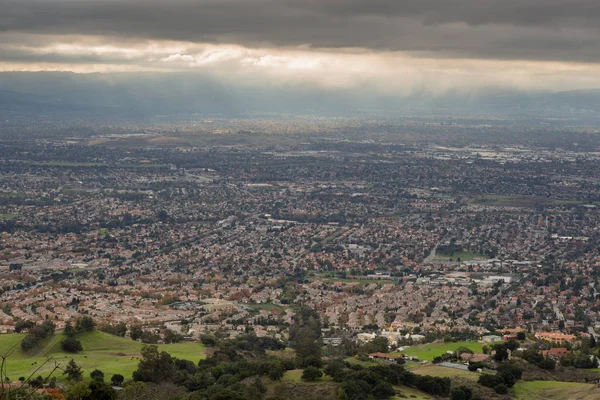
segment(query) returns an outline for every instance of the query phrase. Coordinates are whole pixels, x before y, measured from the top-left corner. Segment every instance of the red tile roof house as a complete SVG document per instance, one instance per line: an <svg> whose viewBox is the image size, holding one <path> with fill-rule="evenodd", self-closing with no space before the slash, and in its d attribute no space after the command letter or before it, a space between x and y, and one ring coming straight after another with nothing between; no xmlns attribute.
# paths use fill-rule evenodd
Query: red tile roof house
<svg viewBox="0 0 600 400"><path fill-rule="evenodd" d="M550 358L558 359L569 354L569 350L566 348L552 348L550 349L541 351L541 354L546 357L547 356L552 357Z"/></svg>
<svg viewBox="0 0 600 400"><path fill-rule="evenodd" d="M490 360L490 356L486 354L478 354L462 353L460 356L461 360L465 362L483 362L488 361Z"/></svg>

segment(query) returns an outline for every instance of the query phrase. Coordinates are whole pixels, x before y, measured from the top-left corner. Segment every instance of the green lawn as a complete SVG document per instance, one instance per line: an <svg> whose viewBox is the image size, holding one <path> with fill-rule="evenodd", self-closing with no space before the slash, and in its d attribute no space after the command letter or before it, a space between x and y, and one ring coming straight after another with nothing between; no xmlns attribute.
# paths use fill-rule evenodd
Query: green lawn
<svg viewBox="0 0 600 400"><path fill-rule="evenodd" d="M14 220L19 217L17 216L19 215L14 214L0 214L0 220L4 221L7 220Z"/></svg>
<svg viewBox="0 0 600 400"><path fill-rule="evenodd" d="M98 331L77 334L77 339L81 341L84 351L77 354L66 353L61 350L60 342L65 336L58 334L42 342L38 348L29 353L24 353L19 345L25 334L12 334L0 335L0 353L4 354L12 348L14 352L8 357L7 366L7 374L13 381L22 376L26 377L33 373L42 374L52 369L55 361L64 366L72 357L82 369L85 377L89 379L89 373L97 368L103 371L108 378L116 373L122 374L126 379L130 379L141 357L140 352L143 344L124 338L114 336ZM177 344L159 345L160 351L166 351L175 357L196 362L203 358L202 352L204 348L203 344L186 342ZM34 371L41 366L48 357L50 361L37 372ZM56 376L59 380L63 378L60 373Z"/></svg>
<svg viewBox="0 0 600 400"><path fill-rule="evenodd" d="M519 381L513 388L516 400L591 400L600 398L600 390L594 384L589 384L569 382L547 381Z"/></svg>
<svg viewBox="0 0 600 400"><path fill-rule="evenodd" d="M422 366L409 370L413 373L420 375L425 375L438 377L445 378L445 377L452 378L462 378L471 381L476 382L479 378L480 374L476 372L466 371L453 368L440 366L432 364Z"/></svg>
<svg viewBox="0 0 600 400"><path fill-rule="evenodd" d="M407 348L404 352L391 353L394 355L399 355L403 353L409 356L415 356L422 361L432 361L435 357L443 354L448 351L455 351L462 346L470 349L475 353L482 353L482 344L477 342L458 342L438 343L436 342Z"/></svg>

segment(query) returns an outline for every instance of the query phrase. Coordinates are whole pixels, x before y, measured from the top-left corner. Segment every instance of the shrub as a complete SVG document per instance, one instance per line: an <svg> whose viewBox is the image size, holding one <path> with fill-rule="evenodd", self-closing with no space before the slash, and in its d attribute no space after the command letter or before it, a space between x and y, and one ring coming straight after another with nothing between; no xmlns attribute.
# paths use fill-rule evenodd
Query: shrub
<svg viewBox="0 0 600 400"><path fill-rule="evenodd" d="M104 374L101 370L95 369L90 373L90 377L95 381L98 381L103 382L104 380Z"/></svg>
<svg viewBox="0 0 600 400"><path fill-rule="evenodd" d="M112 385L116 386L120 386L123 384L124 380L124 376L120 374L114 374L113 376L112 374L111 381Z"/></svg>
<svg viewBox="0 0 600 400"><path fill-rule="evenodd" d="M61 347L63 351L71 353L76 353L83 350L83 348L80 341L71 337L68 337L61 341Z"/></svg>
<svg viewBox="0 0 600 400"><path fill-rule="evenodd" d="M479 378L478 383L484 386L489 388L493 388L500 384L503 384L504 382L502 378L500 376L488 374L482 374Z"/></svg>
<svg viewBox="0 0 600 400"><path fill-rule="evenodd" d="M501 394L503 395L508 393L508 387L504 384L498 384L498 385L494 387L494 391L499 394Z"/></svg>
<svg viewBox="0 0 600 400"><path fill-rule="evenodd" d="M301 377L302 380L313 381L322 377L323 375L322 371L320 369L313 366L310 366L305 369L304 370Z"/></svg>

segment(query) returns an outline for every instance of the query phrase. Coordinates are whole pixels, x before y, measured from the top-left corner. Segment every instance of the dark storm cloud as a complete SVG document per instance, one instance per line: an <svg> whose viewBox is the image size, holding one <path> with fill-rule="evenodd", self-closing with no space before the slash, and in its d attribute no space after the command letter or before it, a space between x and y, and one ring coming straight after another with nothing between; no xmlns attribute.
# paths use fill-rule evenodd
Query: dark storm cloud
<svg viewBox="0 0 600 400"><path fill-rule="evenodd" d="M0 0L0 31L54 34L98 35L121 37L125 40L141 38L256 45L331 47L358 47L377 50L392 50L430 53L437 57L455 57L600 62L600 1L596 0L225 0L145 0Z"/></svg>

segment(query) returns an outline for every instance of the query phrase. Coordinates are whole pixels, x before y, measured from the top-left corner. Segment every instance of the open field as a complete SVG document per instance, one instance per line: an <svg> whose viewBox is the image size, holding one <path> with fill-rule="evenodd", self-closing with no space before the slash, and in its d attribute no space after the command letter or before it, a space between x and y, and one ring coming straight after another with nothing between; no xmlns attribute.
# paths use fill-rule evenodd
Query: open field
<svg viewBox="0 0 600 400"><path fill-rule="evenodd" d="M10 334L0 335L0 353L4 354L11 349L14 349L7 362L7 374L13 381L22 376L26 377L32 374L41 375L53 368L54 362L65 365L72 357L84 372L84 377L89 379L89 373L97 368L103 371L108 379L115 373L122 374L126 379L130 379L141 357L140 352L143 344L124 338L114 336L98 331L77 334L77 339L81 341L84 350L77 354L63 352L60 346L60 342L65 336L61 334L57 334L43 341L38 348L29 353L24 353L19 345L25 334ZM159 350L168 352L175 357L196 362L203 358L202 352L204 347L201 343L185 343L159 345ZM63 377L59 371L56 378L60 381ZM41 366L48 357L51 361ZM41 369L36 372L37 367Z"/></svg>
<svg viewBox="0 0 600 400"><path fill-rule="evenodd" d="M266 350L266 354L270 356L271 356L284 359L292 359L296 357L295 352L294 350L288 347L282 350Z"/></svg>
<svg viewBox="0 0 600 400"><path fill-rule="evenodd" d="M479 379L480 373L474 372L466 371L448 367L439 366L432 364L427 365L411 369L410 372L420 375L426 375L444 378L446 377L451 378L463 378L475 382Z"/></svg>
<svg viewBox="0 0 600 400"><path fill-rule="evenodd" d="M19 217L17 216L19 215L11 214L0 214L0 221L10 220L14 220Z"/></svg>
<svg viewBox="0 0 600 400"><path fill-rule="evenodd" d="M470 341L472 342L458 342L436 343L431 343L407 348L404 352L391 353L394 355L406 354L408 356L416 356L419 360L426 361L432 361L436 356L440 356L448 351L455 351L461 347L467 347L475 353L482 353L482 343Z"/></svg>
<svg viewBox="0 0 600 400"><path fill-rule="evenodd" d="M434 261L448 261L451 257L452 261L457 261L460 257L460 261L469 261L478 259L482 259L486 260L490 258L487 256L467 251L456 251L453 255L442 253L437 253L433 260Z"/></svg>
<svg viewBox="0 0 600 400"><path fill-rule="evenodd" d="M595 385L591 384L551 381L519 381L513 388L516 400L589 400L600 399L600 390Z"/></svg>

